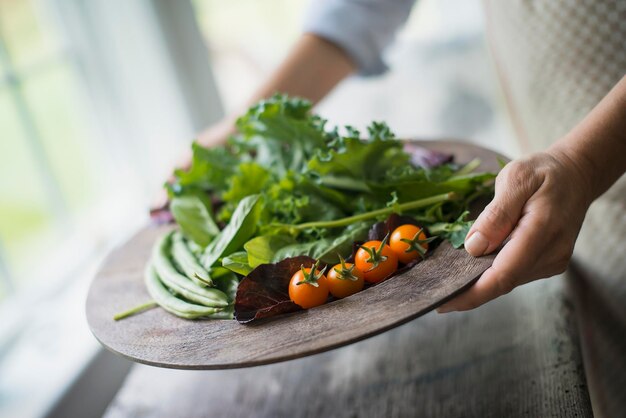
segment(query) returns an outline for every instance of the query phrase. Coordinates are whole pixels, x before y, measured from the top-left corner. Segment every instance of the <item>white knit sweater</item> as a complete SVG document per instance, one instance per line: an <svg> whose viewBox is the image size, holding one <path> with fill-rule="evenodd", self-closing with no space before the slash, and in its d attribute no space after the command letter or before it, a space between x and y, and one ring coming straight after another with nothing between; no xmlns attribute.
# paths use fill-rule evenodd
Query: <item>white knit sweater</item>
<svg viewBox="0 0 626 418"><path fill-rule="evenodd" d="M626 73L626 0L531 0L485 0L489 42L513 121L524 150L529 153L542 150L571 130L608 92ZM574 259L593 279L592 285L602 294L614 311L626 321L626 174L614 184L611 189L593 203L586 217L574 251Z"/></svg>

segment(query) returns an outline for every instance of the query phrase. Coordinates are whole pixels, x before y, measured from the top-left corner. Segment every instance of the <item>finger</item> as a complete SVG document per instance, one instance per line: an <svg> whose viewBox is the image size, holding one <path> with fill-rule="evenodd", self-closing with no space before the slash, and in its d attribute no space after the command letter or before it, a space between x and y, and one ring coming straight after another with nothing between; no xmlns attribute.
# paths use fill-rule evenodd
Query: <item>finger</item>
<svg viewBox="0 0 626 418"><path fill-rule="evenodd" d="M503 277L502 273L490 266L482 275L476 283L467 290L438 308L437 313L446 313L456 311L461 311L473 309L503 294L507 293L506 290L502 289L500 283L508 279Z"/></svg>
<svg viewBox="0 0 626 418"><path fill-rule="evenodd" d="M535 173L526 173L527 169L518 167L525 167L523 163L511 163L497 176L494 198L490 204L486 206L471 228L465 240L464 246L468 253L476 257L491 253L503 243L513 230L520 217L525 204L538 187Z"/></svg>
<svg viewBox="0 0 626 418"><path fill-rule="evenodd" d="M520 221L511 238L496 257L492 266L484 272L477 282L466 291L438 308L438 312L442 313L454 311L462 311L476 308L491 300L508 293L517 286L534 279L533 275L537 268L537 262L546 249L546 244L537 239L546 225L537 216L526 215Z"/></svg>

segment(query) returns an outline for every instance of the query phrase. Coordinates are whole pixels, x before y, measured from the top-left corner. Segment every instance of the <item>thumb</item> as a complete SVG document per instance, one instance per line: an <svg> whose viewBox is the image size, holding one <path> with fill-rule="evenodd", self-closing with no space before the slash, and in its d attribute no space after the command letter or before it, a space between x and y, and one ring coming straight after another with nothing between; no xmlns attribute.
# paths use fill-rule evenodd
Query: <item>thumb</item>
<svg viewBox="0 0 626 418"><path fill-rule="evenodd" d="M536 189L532 176L522 176L521 172L526 170L520 169L518 164L511 163L496 177L495 194L494 199L488 204L472 226L466 237L464 245L468 253L476 257L491 253L502 244L511 233L520 219L524 206Z"/></svg>

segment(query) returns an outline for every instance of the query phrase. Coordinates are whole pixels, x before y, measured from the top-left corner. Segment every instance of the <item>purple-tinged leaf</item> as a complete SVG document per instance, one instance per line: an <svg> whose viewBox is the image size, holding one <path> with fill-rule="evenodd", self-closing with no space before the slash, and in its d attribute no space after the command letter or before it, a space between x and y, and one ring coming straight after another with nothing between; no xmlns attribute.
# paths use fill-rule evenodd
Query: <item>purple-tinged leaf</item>
<svg viewBox="0 0 626 418"><path fill-rule="evenodd" d="M407 143L404 145L404 149L410 156L410 160L413 165L425 168L431 168L439 166L443 164L453 162L454 156L450 154L432 150L411 143Z"/></svg>
<svg viewBox="0 0 626 418"><path fill-rule="evenodd" d="M254 320L297 311L302 309L290 300L288 292L289 283L293 274L303 266L310 266L316 262L313 258L306 256L298 256L289 258L274 264L262 264L254 269L240 282L235 299L235 319L241 323L248 323Z"/></svg>

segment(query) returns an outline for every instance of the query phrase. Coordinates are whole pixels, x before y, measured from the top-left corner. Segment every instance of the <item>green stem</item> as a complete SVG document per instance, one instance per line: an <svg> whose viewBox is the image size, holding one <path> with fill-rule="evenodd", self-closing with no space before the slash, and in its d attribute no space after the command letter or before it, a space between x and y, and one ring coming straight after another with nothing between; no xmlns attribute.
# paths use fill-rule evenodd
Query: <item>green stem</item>
<svg viewBox="0 0 626 418"><path fill-rule="evenodd" d="M438 235L442 233L447 231L449 228L449 223L440 222L432 225L428 226L428 232L433 235Z"/></svg>
<svg viewBox="0 0 626 418"><path fill-rule="evenodd" d="M347 226L357 222L374 218L384 215L388 215L395 212L407 211L424 207L441 202L452 200L456 198L456 194L452 192L442 194L409 202L356 215L332 221L321 221L304 223L296 225L281 224L277 225L300 230L311 228L333 228Z"/></svg>
<svg viewBox="0 0 626 418"><path fill-rule="evenodd" d="M113 319L116 321L120 320L141 312L158 306L156 301L151 300L142 304L115 315L114 315Z"/></svg>
<svg viewBox="0 0 626 418"><path fill-rule="evenodd" d="M481 163L481 159L474 159L468 163L464 166L462 167L456 172L455 171L454 176L447 180L449 181L458 177L466 175L471 173L479 167Z"/></svg>
<svg viewBox="0 0 626 418"><path fill-rule="evenodd" d="M369 192L370 190L366 183L362 181L349 177L345 177L325 176L320 179L322 185L329 187L359 192Z"/></svg>

